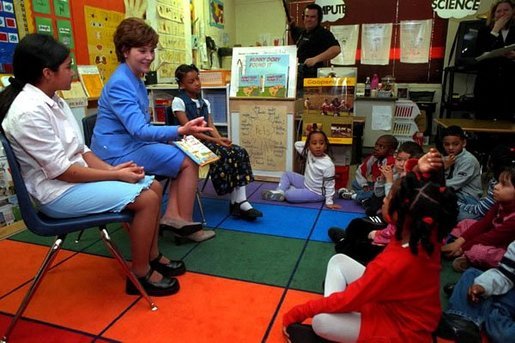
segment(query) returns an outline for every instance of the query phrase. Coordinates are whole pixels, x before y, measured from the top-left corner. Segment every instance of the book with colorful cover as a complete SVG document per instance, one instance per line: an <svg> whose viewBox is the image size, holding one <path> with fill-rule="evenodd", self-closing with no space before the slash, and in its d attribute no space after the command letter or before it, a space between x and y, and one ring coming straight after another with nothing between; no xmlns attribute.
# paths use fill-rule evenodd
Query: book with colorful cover
<svg viewBox="0 0 515 343"><path fill-rule="evenodd" d="M173 143L180 149L196 163L200 166L203 166L209 164L218 160L220 156L218 156L200 141L192 135L187 135L182 139Z"/></svg>
<svg viewBox="0 0 515 343"><path fill-rule="evenodd" d="M248 75L246 76L241 76L237 93L237 96L258 96L260 93L260 85L261 81L259 75Z"/></svg>
<svg viewBox="0 0 515 343"><path fill-rule="evenodd" d="M265 96L278 97L282 98L286 97L286 87L287 81L286 74L265 74L265 82L264 86L265 90Z"/></svg>

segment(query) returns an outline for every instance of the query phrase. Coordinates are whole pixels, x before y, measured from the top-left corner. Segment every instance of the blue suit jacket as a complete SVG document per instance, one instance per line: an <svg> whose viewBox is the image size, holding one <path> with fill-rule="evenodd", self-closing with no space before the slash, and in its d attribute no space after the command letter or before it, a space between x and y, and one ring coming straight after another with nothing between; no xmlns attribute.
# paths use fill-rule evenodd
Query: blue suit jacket
<svg viewBox="0 0 515 343"><path fill-rule="evenodd" d="M108 161L129 154L147 144L164 143L175 140L178 135L178 126L155 126L151 124L148 110L149 102L146 89L141 79L135 76L126 64L122 63L116 69L103 89L98 104L98 114L90 148L102 159Z"/></svg>

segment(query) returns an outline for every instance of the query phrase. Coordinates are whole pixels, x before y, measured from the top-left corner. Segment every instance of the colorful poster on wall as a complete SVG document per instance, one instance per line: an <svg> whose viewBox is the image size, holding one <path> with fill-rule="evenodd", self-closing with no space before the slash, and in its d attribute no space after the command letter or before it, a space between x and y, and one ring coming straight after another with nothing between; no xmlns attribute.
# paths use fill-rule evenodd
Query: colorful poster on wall
<svg viewBox="0 0 515 343"><path fill-rule="evenodd" d="M289 55L285 54L279 54L277 55L251 55L245 56L245 60L242 73L239 82L239 86L237 96L281 97L284 98L287 94L287 81L289 70Z"/></svg>
<svg viewBox="0 0 515 343"><path fill-rule="evenodd" d="M18 35L17 26L17 22L14 13L14 9L13 2L4 0L0 4L0 64L12 64L12 57L15 47L19 40Z"/></svg>
<svg viewBox="0 0 515 343"><path fill-rule="evenodd" d="M58 39L58 40L67 46L68 48L73 49L74 47L74 42L72 33L72 29L71 22L68 20L57 20L56 25L57 23Z"/></svg>
<svg viewBox="0 0 515 343"><path fill-rule="evenodd" d="M32 1L34 12L44 14L50 14L51 12L50 1L46 0L34 0Z"/></svg>
<svg viewBox="0 0 515 343"><path fill-rule="evenodd" d="M296 74L296 46L267 46L265 47L238 47L233 49L231 72L231 88L230 95L234 97L266 97L295 98Z"/></svg>
<svg viewBox="0 0 515 343"><path fill-rule="evenodd" d="M152 70L157 70L157 77L158 83L165 83L174 82L175 72L176 68L181 64L186 63L191 63L192 59L191 48L191 25L189 8L186 1L178 0L165 1L157 0L149 0L146 17L151 26L156 30L159 35L159 43L156 52L156 56L152 66Z"/></svg>
<svg viewBox="0 0 515 343"><path fill-rule="evenodd" d="M85 6L84 11L89 58L89 63L97 66L103 81L106 82L118 65L118 61L116 56L114 44L112 38L117 26L124 19L124 14L120 12L105 10L100 8Z"/></svg>
<svg viewBox="0 0 515 343"><path fill-rule="evenodd" d="M210 19L209 21L210 25L215 27L222 28L224 27L224 6L222 1L220 0L209 0L209 7Z"/></svg>
<svg viewBox="0 0 515 343"><path fill-rule="evenodd" d="M69 0L54 0L54 11L55 15L61 17L66 18L70 18L70 9Z"/></svg>
<svg viewBox="0 0 515 343"><path fill-rule="evenodd" d="M52 19L50 18L36 16L35 18L36 26L36 31L37 33L48 34L54 36L54 32L52 23Z"/></svg>
<svg viewBox="0 0 515 343"><path fill-rule="evenodd" d="M15 46L18 42L18 33L16 19L14 15L14 6L12 1L7 1L3 0L5 1L0 2L0 64L11 64Z"/></svg>

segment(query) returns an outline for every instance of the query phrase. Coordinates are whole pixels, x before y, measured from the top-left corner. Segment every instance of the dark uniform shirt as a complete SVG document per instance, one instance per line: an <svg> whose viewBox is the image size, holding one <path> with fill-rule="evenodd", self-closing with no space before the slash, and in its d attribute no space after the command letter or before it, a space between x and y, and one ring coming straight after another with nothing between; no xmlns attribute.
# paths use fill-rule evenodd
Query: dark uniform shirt
<svg viewBox="0 0 515 343"><path fill-rule="evenodd" d="M296 43L298 49L297 52L298 62L303 64L306 59L318 55L333 46L339 46L338 42L332 33L319 25L314 29L308 32L305 30L295 27L291 29L292 38ZM303 77L316 77L316 69L325 66L324 61L316 64L313 68L305 68Z"/></svg>

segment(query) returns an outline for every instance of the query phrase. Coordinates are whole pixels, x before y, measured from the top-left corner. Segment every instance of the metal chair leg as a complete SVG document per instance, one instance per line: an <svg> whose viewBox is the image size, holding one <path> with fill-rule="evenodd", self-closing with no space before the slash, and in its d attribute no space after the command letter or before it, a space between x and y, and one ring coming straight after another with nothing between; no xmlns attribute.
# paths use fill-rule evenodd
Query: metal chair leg
<svg viewBox="0 0 515 343"><path fill-rule="evenodd" d="M9 337L13 330L19 319L23 314L27 307L31 299L39 286L41 282L58 253L61 248L66 235L62 235L57 237L47 254L30 287L22 301L22 302L16 313L10 323L5 334L2 339L2 342L8 342Z"/></svg>
<svg viewBox="0 0 515 343"><path fill-rule="evenodd" d="M206 186L208 181L209 181L210 175L210 171L208 171L208 173L204 179L203 186L202 184L201 192L203 192Z"/></svg>
<svg viewBox="0 0 515 343"><path fill-rule="evenodd" d="M121 266L126 275L131 281L135 286L143 297L148 303L152 311L156 311L158 308L151 298L150 298L145 290L135 276L131 271L128 266L119 250L116 246L111 239L105 225L98 228L100 229L102 239L112 254Z"/></svg>
<svg viewBox="0 0 515 343"><path fill-rule="evenodd" d="M196 193L196 197L199 208L201 214L202 220L202 224L205 225L207 224L207 220L206 220L204 211L203 206L201 199L201 195L199 190L197 187Z"/></svg>
<svg viewBox="0 0 515 343"><path fill-rule="evenodd" d="M83 234L85 230L81 230L78 235L75 241L76 244L80 242L78 241L80 241Z"/></svg>

